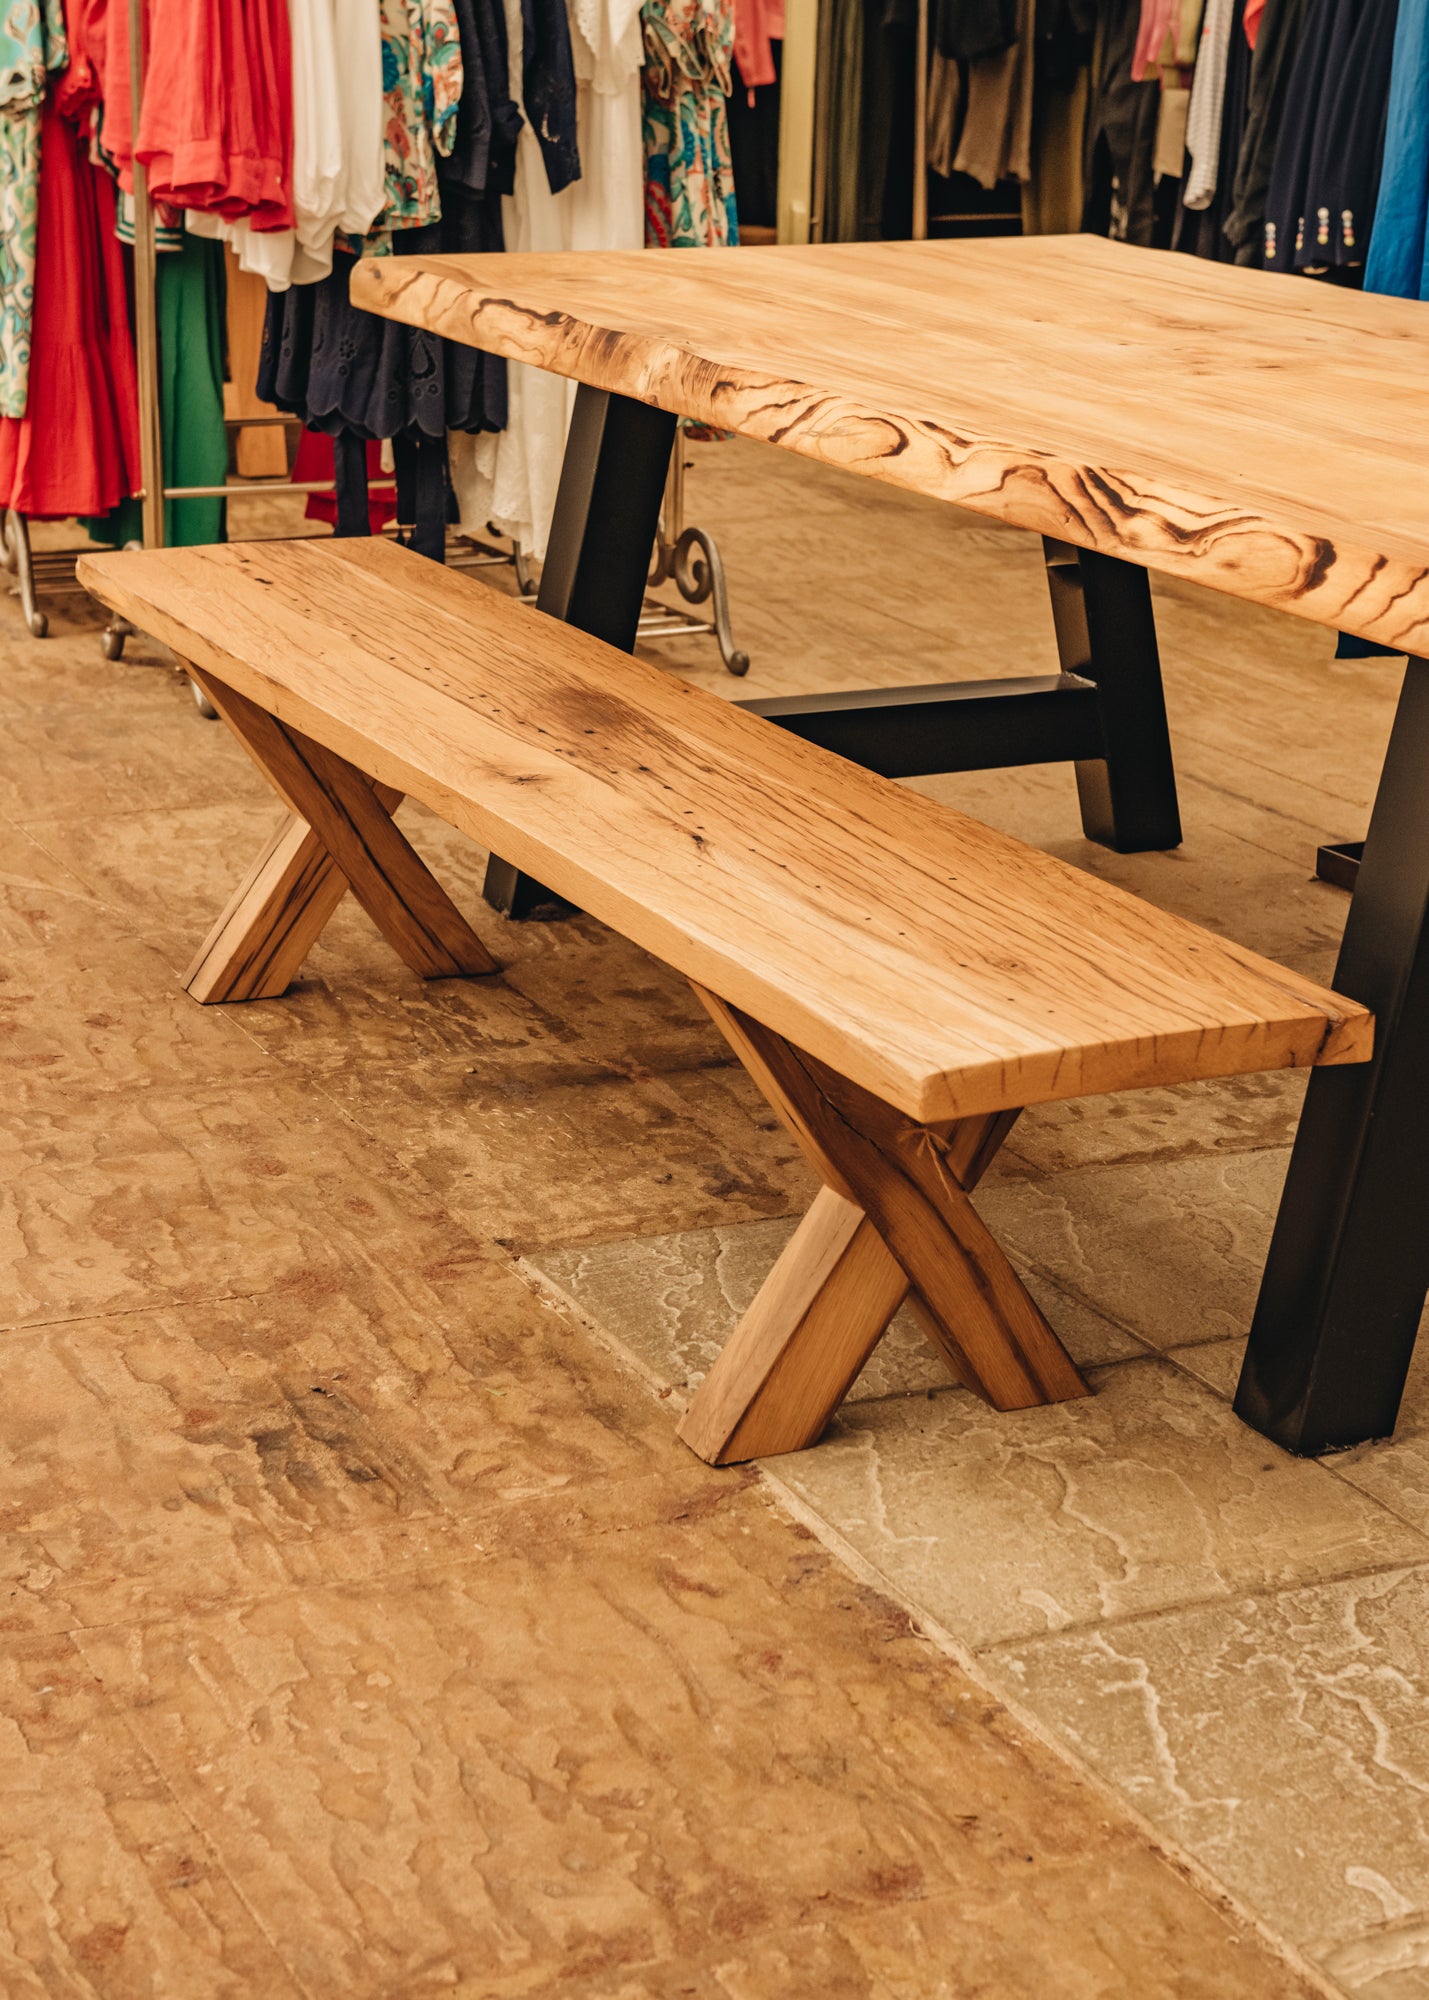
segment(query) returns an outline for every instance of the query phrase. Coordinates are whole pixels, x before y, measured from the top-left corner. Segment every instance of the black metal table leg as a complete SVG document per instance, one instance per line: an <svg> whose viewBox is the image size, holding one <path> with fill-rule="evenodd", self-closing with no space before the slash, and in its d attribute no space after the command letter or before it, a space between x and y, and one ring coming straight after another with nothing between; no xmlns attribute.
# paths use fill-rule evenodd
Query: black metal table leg
<svg viewBox="0 0 1429 2000"><path fill-rule="evenodd" d="M678 419L647 405L582 384L577 390L572 423L564 457L548 551L537 596L537 610L564 620L624 651L633 651ZM511 918L522 918L554 900L548 890L495 855L488 864L484 889L486 900Z"/></svg>
<svg viewBox="0 0 1429 2000"><path fill-rule="evenodd" d="M1083 827L1087 837L1122 853L1166 849L1180 844L1182 833L1148 574L1138 564L1046 539L1044 546L1062 672L1097 685L1104 751L1101 757L1077 761L1076 772Z"/></svg>
<svg viewBox="0 0 1429 2000"><path fill-rule="evenodd" d="M1429 787L1429 662L1410 659L1346 926L1334 984L1375 1011L1376 1054L1369 1064L1316 1069L1311 1076L1235 1403L1240 1417L1294 1453L1309 1454L1387 1436L1393 1430L1429 1281Z"/></svg>

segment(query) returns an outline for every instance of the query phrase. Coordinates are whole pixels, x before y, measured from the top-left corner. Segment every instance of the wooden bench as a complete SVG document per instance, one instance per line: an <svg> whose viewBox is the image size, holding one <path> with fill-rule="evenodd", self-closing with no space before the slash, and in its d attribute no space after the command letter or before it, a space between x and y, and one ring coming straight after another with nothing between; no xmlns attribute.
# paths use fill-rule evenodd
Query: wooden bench
<svg viewBox="0 0 1429 2000"><path fill-rule="evenodd" d="M203 946L186 982L200 1001L230 1001L281 994L349 886L405 961L425 978L493 972L496 964L391 820L406 793L690 978L723 1035L819 1174L824 1188L686 1413L680 1435L713 1463L796 1449L816 1440L909 1291L956 1377L1001 1410L1084 1395L1083 1380L967 1197L1024 1105L1212 1076L1367 1059L1373 1030L1367 1010L1292 972L814 746L562 623L380 541L317 540L87 556L78 567L83 586L182 657L290 810Z"/></svg>

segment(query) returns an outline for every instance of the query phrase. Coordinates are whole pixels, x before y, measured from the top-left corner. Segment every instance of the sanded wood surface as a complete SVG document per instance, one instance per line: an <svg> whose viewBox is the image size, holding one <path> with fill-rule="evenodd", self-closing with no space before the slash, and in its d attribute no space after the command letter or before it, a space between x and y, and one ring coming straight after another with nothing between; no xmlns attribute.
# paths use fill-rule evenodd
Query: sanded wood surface
<svg viewBox="0 0 1429 2000"><path fill-rule="evenodd" d="M862 1207L826 1184L699 1387L677 1430L681 1440L709 1463L723 1464L799 1450L818 1440L909 1292L909 1278ZM944 1166L971 1192L1018 1116L1013 1112L970 1118L954 1126L940 1149ZM827 1171L827 1158L728 1009L702 996L743 1060L771 1094L771 1105L813 1156L816 1170ZM939 1322L915 1292L911 1300L924 1329L959 1381Z"/></svg>
<svg viewBox="0 0 1429 2000"><path fill-rule="evenodd" d="M290 812L285 816L224 909L184 975L184 988L202 1005L279 997L287 991L316 941L348 891L348 883L321 840L301 817Z"/></svg>
<svg viewBox="0 0 1429 2000"><path fill-rule="evenodd" d="M462 830L869 1091L926 1123L1147 1083L1367 1057L1373 1028L1363 1007L1005 836L803 742L712 695L385 542L326 540L103 554L81 559L82 584L199 667L382 782L415 796Z"/></svg>
<svg viewBox="0 0 1429 2000"><path fill-rule="evenodd" d="M1083 236L1027 239L580 254L365 259L352 276L355 304L1054 537L1131 559L1412 652L1429 652L1429 351L1423 306Z"/></svg>
<svg viewBox="0 0 1429 2000"><path fill-rule="evenodd" d="M312 829L369 915L396 952L422 978L436 978L486 974L497 970L495 962L445 891L394 824L386 797L360 770L194 663L193 672L235 734L291 809Z"/></svg>
<svg viewBox="0 0 1429 2000"><path fill-rule="evenodd" d="M710 994L700 996L737 1053L827 1184L861 1209L923 1302L924 1325L961 1382L999 1410L1011 1410L1086 1395L1087 1389L1073 1363L981 1218L949 1163L947 1141Z"/></svg>
<svg viewBox="0 0 1429 2000"><path fill-rule="evenodd" d="M722 1465L800 1450L816 1442L862 1370L908 1290L908 1279L861 1207L829 1188L823 1188L710 1370L678 1426L678 1437L705 1462Z"/></svg>

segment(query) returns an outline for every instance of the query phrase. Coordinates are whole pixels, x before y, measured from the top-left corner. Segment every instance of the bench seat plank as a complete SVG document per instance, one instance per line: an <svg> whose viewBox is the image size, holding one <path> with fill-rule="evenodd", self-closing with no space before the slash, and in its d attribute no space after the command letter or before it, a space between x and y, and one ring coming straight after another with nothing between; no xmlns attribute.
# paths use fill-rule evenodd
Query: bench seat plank
<svg viewBox="0 0 1429 2000"><path fill-rule="evenodd" d="M1373 1027L1364 1007L953 811L850 765L662 671L385 542L311 540L85 556L78 567L82 585L200 669L349 761L373 781L407 793L852 1083L925 1124L1146 1084L1368 1058Z"/></svg>

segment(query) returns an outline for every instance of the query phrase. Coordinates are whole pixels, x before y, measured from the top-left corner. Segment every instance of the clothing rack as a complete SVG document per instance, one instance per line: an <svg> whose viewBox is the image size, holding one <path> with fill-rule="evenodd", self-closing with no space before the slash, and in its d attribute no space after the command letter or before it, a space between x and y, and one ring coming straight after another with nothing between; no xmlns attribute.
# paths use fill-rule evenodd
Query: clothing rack
<svg viewBox="0 0 1429 2000"><path fill-rule="evenodd" d="M157 315L158 258L156 220L137 146L133 174L135 345L139 423L142 547L164 546L164 501L205 498L240 498L279 494L331 494L334 481L296 481L290 478L243 480L200 486L164 486ZM688 605L710 605L710 617L702 617L648 594L637 629L639 638L685 636L713 638L729 673L747 674L750 656L734 645L723 561L712 533L685 523L684 462L679 449L674 453L649 580L653 588L671 581ZM101 546L91 542L75 548L39 551L32 549L26 517L7 509L0 533L0 566L9 573L28 629L36 639L47 636L48 619L39 602L40 595L78 592L74 565L78 556ZM521 546L510 540L505 548L451 529L447 532L446 566L464 571L493 566L511 566L522 596L534 595L536 584ZM133 129L137 141L147 63L144 0L127 0ZM115 612L100 636L104 657L118 661L133 627ZM246 415L224 419L229 433L266 424L298 427L297 417ZM204 714L214 712L195 683L195 699Z"/></svg>

